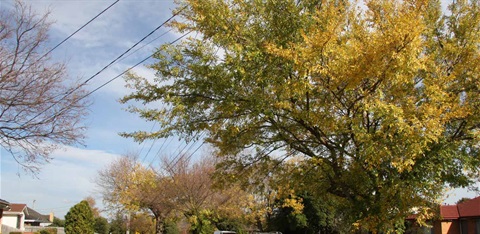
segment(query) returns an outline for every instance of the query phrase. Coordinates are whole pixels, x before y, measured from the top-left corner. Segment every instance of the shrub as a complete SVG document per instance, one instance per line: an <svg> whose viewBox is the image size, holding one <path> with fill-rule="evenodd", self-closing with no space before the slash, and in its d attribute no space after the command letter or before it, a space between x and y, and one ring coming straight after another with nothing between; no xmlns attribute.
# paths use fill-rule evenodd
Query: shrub
<svg viewBox="0 0 480 234"><path fill-rule="evenodd" d="M41 230L40 230L39 234L57 234L57 229L55 228L49 228Z"/></svg>

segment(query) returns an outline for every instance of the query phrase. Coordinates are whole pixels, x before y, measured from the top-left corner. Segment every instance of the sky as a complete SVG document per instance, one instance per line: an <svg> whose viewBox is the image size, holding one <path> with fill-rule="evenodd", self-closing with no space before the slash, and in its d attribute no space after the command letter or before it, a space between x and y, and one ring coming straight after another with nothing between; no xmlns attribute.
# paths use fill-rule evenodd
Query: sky
<svg viewBox="0 0 480 234"><path fill-rule="evenodd" d="M89 99L93 102L85 122L88 128L86 133L85 146L69 146L52 154L54 159L49 163L44 165L36 178L23 171L7 152L2 149L0 153L1 166L0 191L0 198L13 203L25 203L30 207L44 214L52 212L58 217L62 218L72 206L88 196L94 197L101 209L102 200L94 181L99 170L108 166L111 161L129 152L137 152L143 163L155 165L159 157L165 155L169 156L176 155L186 144L173 138L138 144L131 139L120 137L118 133L139 130L150 130L156 127L153 123L147 123L134 114L125 111L126 106L119 103L118 99L129 93L121 77L94 93ZM171 16L174 5L173 0L120 0L119 2L71 38L52 53L52 59L61 62L66 62L70 76L87 79L105 66ZM40 14L50 10L50 19L52 23L49 42L56 45L104 9L115 1L109 0L25 0ZM166 34L149 44L143 43L137 48L144 47L109 68L89 82L88 90L92 90L153 53L157 46L174 40L181 35L173 32L167 32L168 28L161 28L144 42L149 42L159 36ZM453 203L462 197L474 197L474 193L456 189L445 202ZM133 70L144 77L154 77L154 72L143 65ZM14 0L0 0L0 8L11 7ZM189 148L191 154L198 145ZM153 60L147 60L145 64L151 64Z"/></svg>
<svg viewBox="0 0 480 234"><path fill-rule="evenodd" d="M94 197L98 205L102 206L101 197L94 182L97 173L116 158L131 152L139 154L140 160L146 164L158 165L159 157L166 155L172 157L184 148L185 143L173 138L146 142L140 145L131 139L120 137L118 133L139 130L150 130L156 127L153 123L146 122L137 116L124 110L127 106L118 102L118 99L131 92L125 86L122 76L94 93L90 98L92 102L85 123L87 127L85 145L68 146L56 151L52 155L54 159L43 166L37 178L25 172L3 148L0 153L1 161L0 198L13 203L24 203L41 213L53 212L58 217L62 218L72 206L88 196ZM153 30L170 17L175 6L172 0L121 0L108 10L56 49L51 56L54 61L66 62L70 77L79 78L83 81L89 78ZM52 21L49 43L56 45L115 1L111 0L24 0L40 15L50 10L49 20ZM92 90L149 56L160 45L177 39L180 35L162 27L133 50L140 49L112 66L90 81L87 89ZM154 72L144 66L154 61L148 59L145 64L133 69L137 74L148 77L154 77ZM200 143L191 143L182 153L193 153ZM0 8L7 8L13 5L14 0L0 0ZM147 155L152 143L155 143Z"/></svg>

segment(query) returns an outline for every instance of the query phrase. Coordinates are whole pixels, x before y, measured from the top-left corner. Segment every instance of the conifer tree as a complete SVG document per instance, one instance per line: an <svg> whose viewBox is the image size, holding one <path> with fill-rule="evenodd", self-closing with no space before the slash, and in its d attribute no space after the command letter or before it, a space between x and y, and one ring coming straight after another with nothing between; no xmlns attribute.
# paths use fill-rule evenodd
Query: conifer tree
<svg viewBox="0 0 480 234"><path fill-rule="evenodd" d="M65 217L65 234L76 234L80 233L85 234L94 234L94 226L95 220L92 212L87 201L83 200L71 208Z"/></svg>

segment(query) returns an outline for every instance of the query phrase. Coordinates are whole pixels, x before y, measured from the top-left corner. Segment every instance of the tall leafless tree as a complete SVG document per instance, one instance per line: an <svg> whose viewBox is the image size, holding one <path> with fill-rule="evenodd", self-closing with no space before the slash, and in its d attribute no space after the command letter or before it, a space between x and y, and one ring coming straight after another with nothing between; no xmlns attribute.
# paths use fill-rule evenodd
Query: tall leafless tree
<svg viewBox="0 0 480 234"><path fill-rule="evenodd" d="M47 19L48 13L38 15L31 8L20 1L16 1L13 8L0 9L0 143L3 148L12 154L16 161L26 169L37 173L42 164L50 160L52 151L63 145L69 145L81 143L84 136L84 128L82 121L87 112L88 102L84 98L85 90L82 84L77 80L68 79L65 64L53 62L47 51L48 33L50 24Z"/></svg>

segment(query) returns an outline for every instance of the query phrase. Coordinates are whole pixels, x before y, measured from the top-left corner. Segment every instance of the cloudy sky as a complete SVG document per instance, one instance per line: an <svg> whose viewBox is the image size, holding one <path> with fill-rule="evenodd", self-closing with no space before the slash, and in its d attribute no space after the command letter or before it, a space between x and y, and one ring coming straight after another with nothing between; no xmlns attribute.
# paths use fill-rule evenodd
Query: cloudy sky
<svg viewBox="0 0 480 234"><path fill-rule="evenodd" d="M107 166L113 159L128 152L138 152L143 162L155 164L159 155L176 155L185 144L175 139L157 140L150 151L153 142L138 144L129 139L118 136L118 132L127 132L141 129L149 130L155 127L152 123L147 123L122 109L126 107L118 103L117 99L130 92L124 86L124 80L119 78L93 94L91 99L93 103L86 121L88 128L85 146L71 146L53 153L54 160L44 166L36 179L24 173L7 152L1 150L1 177L0 198L13 203L24 203L42 213L54 212L56 216L63 218L69 208L88 196L94 196L100 204L102 199L97 192L93 181L98 170ZM119 2L57 49L51 54L55 60L67 62L70 76L86 79L93 75L171 16L171 12L174 7L173 0L120 0ZM53 22L51 29L50 41L53 47L115 1L113 0L26 0L40 15L47 10L51 11L50 18ZM181 36L173 32L167 32L167 28L161 28L149 38L137 48L144 47L117 63L89 82L89 89L92 90L148 56L161 44L170 42ZM475 195L464 191L456 190L446 201L450 203L455 202L460 197ZM142 65L134 69L139 74L153 78L153 72ZM13 0L0 0L0 8L12 7ZM185 148L194 151L198 146Z"/></svg>
<svg viewBox="0 0 480 234"><path fill-rule="evenodd" d="M148 123L134 115L124 111L125 106L116 101L130 91L124 87L124 82L121 77L91 95L90 99L93 103L86 121L87 128L85 146L72 146L55 152L51 163L44 165L37 179L26 173L13 160L7 152L1 150L1 181L0 198L13 203L25 203L42 213L54 212L58 217L63 217L70 207L88 196L94 196L100 204L102 199L97 192L93 181L98 170L107 166L111 160L122 154L133 152L140 154L139 158L146 164L157 164L159 156L175 156L186 145L176 139L157 140L148 154L152 141L139 144L119 136L118 132L128 132L136 130L150 130L155 127L152 123ZM86 80L100 70L171 16L174 8L173 0L121 0L52 53L53 60L67 63L69 73L71 77L79 77ZM54 22L51 27L50 42L53 47L115 1L111 0L24 0L38 13L51 12L49 19ZM180 35L173 32L168 32L168 28L161 28L133 50L140 49L112 66L90 81L88 88L93 90L150 55L158 45L176 40ZM144 66L139 66L133 71L144 76L153 77L153 72ZM12 7L14 0L0 0L0 8ZM187 150L194 151L198 145L189 145L183 152ZM146 64L153 63L149 59Z"/></svg>

